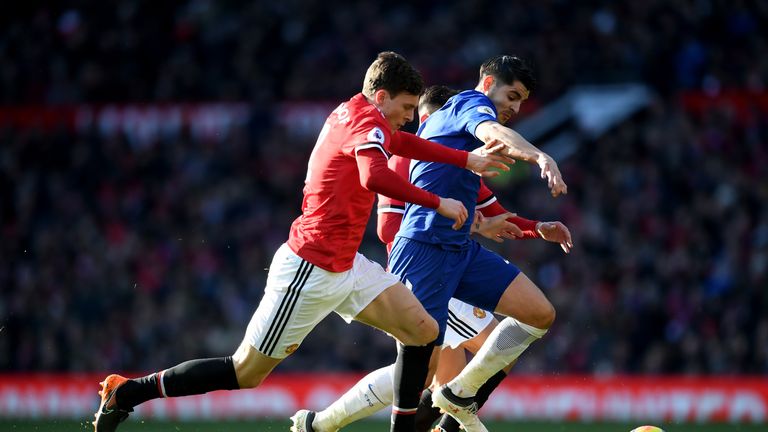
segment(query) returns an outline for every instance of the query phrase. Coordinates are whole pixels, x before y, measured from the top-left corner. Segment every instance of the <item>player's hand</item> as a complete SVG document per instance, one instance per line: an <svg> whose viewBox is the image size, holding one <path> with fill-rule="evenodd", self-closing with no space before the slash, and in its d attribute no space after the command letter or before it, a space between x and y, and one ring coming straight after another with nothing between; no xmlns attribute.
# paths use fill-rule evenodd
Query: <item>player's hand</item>
<svg viewBox="0 0 768 432"><path fill-rule="evenodd" d="M479 152L480 155L492 154L496 153L507 154L507 145L502 141L496 138L492 138L481 147L475 150ZM511 158L510 157L511 163L515 163L515 159Z"/></svg>
<svg viewBox="0 0 768 432"><path fill-rule="evenodd" d="M556 197L562 194L567 194L567 186L564 181L557 165L553 158L545 153L542 153L537 159L537 164L540 168L541 172L541 178L547 180L549 188L553 197Z"/></svg>
<svg viewBox="0 0 768 432"><path fill-rule="evenodd" d="M536 227L536 231L538 232L542 239L559 244L565 253L569 253L573 246L570 230L565 225L558 221L553 222L539 222Z"/></svg>
<svg viewBox="0 0 768 432"><path fill-rule="evenodd" d="M476 210L472 229L471 231L479 234L485 237L500 243L505 239L514 239L521 238L523 234L522 230L515 224L506 220L516 214L512 213L506 213L491 217L486 217Z"/></svg>
<svg viewBox="0 0 768 432"><path fill-rule="evenodd" d="M481 147L469 153L467 160L466 169L473 171L475 173L484 177L493 177L497 176L501 173L491 168L496 168L505 171L510 171L509 165L513 164L515 160L503 154L490 152L486 147Z"/></svg>
<svg viewBox="0 0 768 432"><path fill-rule="evenodd" d="M436 211L441 215L455 221L452 227L455 230L460 229L466 221L468 216L468 212L464 205L459 201L449 198L444 198L440 197L440 204Z"/></svg>

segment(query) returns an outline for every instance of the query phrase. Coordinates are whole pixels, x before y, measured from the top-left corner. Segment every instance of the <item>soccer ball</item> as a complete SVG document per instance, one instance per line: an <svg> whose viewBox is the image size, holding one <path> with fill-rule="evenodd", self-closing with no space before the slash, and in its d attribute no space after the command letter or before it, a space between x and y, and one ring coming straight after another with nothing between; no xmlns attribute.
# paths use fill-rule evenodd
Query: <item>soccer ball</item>
<svg viewBox="0 0 768 432"><path fill-rule="evenodd" d="M640 426L631 430L630 432L664 432L664 430L656 426L644 425L645 426Z"/></svg>

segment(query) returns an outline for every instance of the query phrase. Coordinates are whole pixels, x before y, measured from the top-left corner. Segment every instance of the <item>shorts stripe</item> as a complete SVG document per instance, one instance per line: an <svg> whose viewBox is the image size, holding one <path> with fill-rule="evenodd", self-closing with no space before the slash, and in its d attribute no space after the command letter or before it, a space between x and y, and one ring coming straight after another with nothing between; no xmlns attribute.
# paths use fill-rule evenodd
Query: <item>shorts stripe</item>
<svg viewBox="0 0 768 432"><path fill-rule="evenodd" d="M465 330L456 327L456 326L453 322L449 320L447 323L447 326L460 336L465 339L471 339L473 336L470 335L465 332Z"/></svg>
<svg viewBox="0 0 768 432"><path fill-rule="evenodd" d="M293 280L289 286L287 295L283 298L274 319L269 328L266 335L259 348L261 352L268 356L272 355L279 339L287 324L290 314L293 310L298 300L300 292L307 280L314 266L303 259L300 265Z"/></svg>
<svg viewBox="0 0 768 432"><path fill-rule="evenodd" d="M290 317L294 310L300 296L300 293L309 278L311 273L314 268L314 265L310 264L307 268L305 275L302 276L300 281L298 287L294 287L294 297L290 303L290 307L286 315L286 319L284 320L279 330L271 351L274 351L276 343L277 343L288 324L288 317Z"/></svg>
<svg viewBox="0 0 768 432"><path fill-rule="evenodd" d="M463 321L456 315L451 311L449 310L449 315L447 323L456 333L468 339L470 339L477 336L478 332L471 327L470 325Z"/></svg>

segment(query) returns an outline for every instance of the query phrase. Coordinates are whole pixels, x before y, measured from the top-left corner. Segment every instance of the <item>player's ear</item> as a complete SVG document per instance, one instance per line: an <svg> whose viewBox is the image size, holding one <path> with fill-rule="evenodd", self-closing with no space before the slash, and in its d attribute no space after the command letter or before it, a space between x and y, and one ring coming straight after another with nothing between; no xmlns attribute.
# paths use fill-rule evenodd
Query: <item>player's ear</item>
<svg viewBox="0 0 768 432"><path fill-rule="evenodd" d="M483 83L482 81L483 86L483 90L484 92L488 92L493 85L494 83L494 78L492 75L488 75L483 78Z"/></svg>
<svg viewBox="0 0 768 432"><path fill-rule="evenodd" d="M379 105L383 104L389 95L387 91L383 89L378 89L374 94L374 98L373 96L374 102L378 105Z"/></svg>

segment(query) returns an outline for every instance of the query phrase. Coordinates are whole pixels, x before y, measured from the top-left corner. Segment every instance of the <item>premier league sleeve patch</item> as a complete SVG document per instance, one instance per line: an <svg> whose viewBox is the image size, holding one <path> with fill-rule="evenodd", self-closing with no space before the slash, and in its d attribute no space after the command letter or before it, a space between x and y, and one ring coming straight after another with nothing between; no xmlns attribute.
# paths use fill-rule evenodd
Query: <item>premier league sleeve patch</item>
<svg viewBox="0 0 768 432"><path fill-rule="evenodd" d="M368 142L375 142L380 144L384 144L385 138L383 131L378 127L373 127L369 133L368 132L367 138Z"/></svg>
<svg viewBox="0 0 768 432"><path fill-rule="evenodd" d="M386 151L384 147L385 141L385 135L383 131L378 127L373 127L367 135L365 142L355 147L355 153L361 150L371 148L378 148L384 155L388 160L391 156L388 151Z"/></svg>
<svg viewBox="0 0 768 432"><path fill-rule="evenodd" d="M496 115L491 107L487 106L479 106L478 108L477 106L477 111L482 114L483 114L489 115L496 119Z"/></svg>

